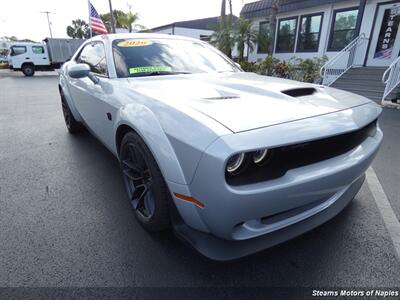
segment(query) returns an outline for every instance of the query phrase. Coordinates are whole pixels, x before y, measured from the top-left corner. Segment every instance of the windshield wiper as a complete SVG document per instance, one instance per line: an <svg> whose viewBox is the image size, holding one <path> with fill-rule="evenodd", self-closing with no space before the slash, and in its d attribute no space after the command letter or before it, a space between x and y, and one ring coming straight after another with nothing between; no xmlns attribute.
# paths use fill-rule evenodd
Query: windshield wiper
<svg viewBox="0 0 400 300"><path fill-rule="evenodd" d="M177 72L169 71L155 71L157 72L153 72L138 74L134 74L136 75L132 77L141 77L156 76L171 75L188 74L193 74L189 72L185 72L175 71Z"/></svg>

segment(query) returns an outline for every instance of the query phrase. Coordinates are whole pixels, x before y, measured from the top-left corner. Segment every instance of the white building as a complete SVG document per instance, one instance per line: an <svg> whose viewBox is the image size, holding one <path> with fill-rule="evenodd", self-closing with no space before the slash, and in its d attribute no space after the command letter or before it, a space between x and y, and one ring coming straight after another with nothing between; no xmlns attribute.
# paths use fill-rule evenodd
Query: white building
<svg viewBox="0 0 400 300"><path fill-rule="evenodd" d="M177 35L185 36L202 40L209 41L211 36L214 31L210 28L217 25L220 17L212 17L210 18L199 19L186 21L176 22L158 27L150 29L150 32L166 34Z"/></svg>
<svg viewBox="0 0 400 300"><path fill-rule="evenodd" d="M399 57L400 47L400 35L399 31L400 15L400 1L374 0L281 0L278 8L275 31L275 40L273 46L273 55L282 60L287 60L294 56L304 58L320 57L324 55L330 58L336 57L328 66L325 79L328 85L356 67L376 67L369 71L377 75L376 82L380 80L384 71ZM252 20L253 26L259 30L265 30L269 28L270 16L272 11L271 0L263 0L247 4L242 8L241 16L248 19ZM255 50L249 54L249 60L254 61L267 55L267 50L260 42ZM376 86L370 91L383 93L384 86ZM397 85L400 78L396 79Z"/></svg>
<svg viewBox="0 0 400 300"><path fill-rule="evenodd" d="M286 59L296 56L305 58L325 55L331 57L341 50L360 34L364 34L369 41L364 50L364 57L366 66L388 66L398 56L400 49L400 36L397 31L400 19L400 1L370 0L304 0L300 1L290 0L282 0L277 16L274 53L277 58ZM262 30L263 26L269 26L269 18L271 11L271 0L264 0L245 5L241 13L243 17L251 19L255 25ZM265 57L266 51L257 47L256 51L250 53L250 60ZM393 24L388 26L389 18ZM388 48L392 51L382 52ZM390 32L386 32L389 27Z"/></svg>

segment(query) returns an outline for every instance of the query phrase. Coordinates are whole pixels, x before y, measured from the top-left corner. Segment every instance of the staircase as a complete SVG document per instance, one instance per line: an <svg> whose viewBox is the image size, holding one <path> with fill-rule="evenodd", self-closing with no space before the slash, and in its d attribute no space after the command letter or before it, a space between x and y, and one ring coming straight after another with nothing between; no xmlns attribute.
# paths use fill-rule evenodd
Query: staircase
<svg viewBox="0 0 400 300"><path fill-rule="evenodd" d="M379 103L381 102L385 87L385 86L382 82L382 76L387 68L385 67L356 67L350 69L335 81L331 86L340 89L355 93L366 97ZM396 89L386 98L391 99L396 96Z"/></svg>

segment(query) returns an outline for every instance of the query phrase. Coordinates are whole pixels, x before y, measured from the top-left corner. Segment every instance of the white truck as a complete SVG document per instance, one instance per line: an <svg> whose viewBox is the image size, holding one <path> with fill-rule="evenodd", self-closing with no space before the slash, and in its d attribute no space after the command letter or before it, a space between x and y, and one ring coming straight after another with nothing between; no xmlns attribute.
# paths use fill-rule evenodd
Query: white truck
<svg viewBox="0 0 400 300"><path fill-rule="evenodd" d="M70 59L76 51L85 40L81 39L69 39L47 38L41 43L13 42L10 47L8 58L9 69L17 71L22 71L25 76L33 76L36 71L52 71L61 67L62 64Z"/></svg>

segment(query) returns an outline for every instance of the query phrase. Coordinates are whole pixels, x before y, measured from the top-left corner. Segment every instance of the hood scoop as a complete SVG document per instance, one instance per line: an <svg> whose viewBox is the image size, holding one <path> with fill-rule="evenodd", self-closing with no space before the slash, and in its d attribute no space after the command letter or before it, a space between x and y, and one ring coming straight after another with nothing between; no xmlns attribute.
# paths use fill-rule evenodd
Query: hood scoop
<svg viewBox="0 0 400 300"><path fill-rule="evenodd" d="M208 97L202 99L206 100L222 100L237 99L241 97L239 96L234 95L230 96L224 96L212 97Z"/></svg>
<svg viewBox="0 0 400 300"><path fill-rule="evenodd" d="M296 88L294 89L290 89L282 91L282 93L292 97L299 97L308 96L312 95L318 91L314 88Z"/></svg>

